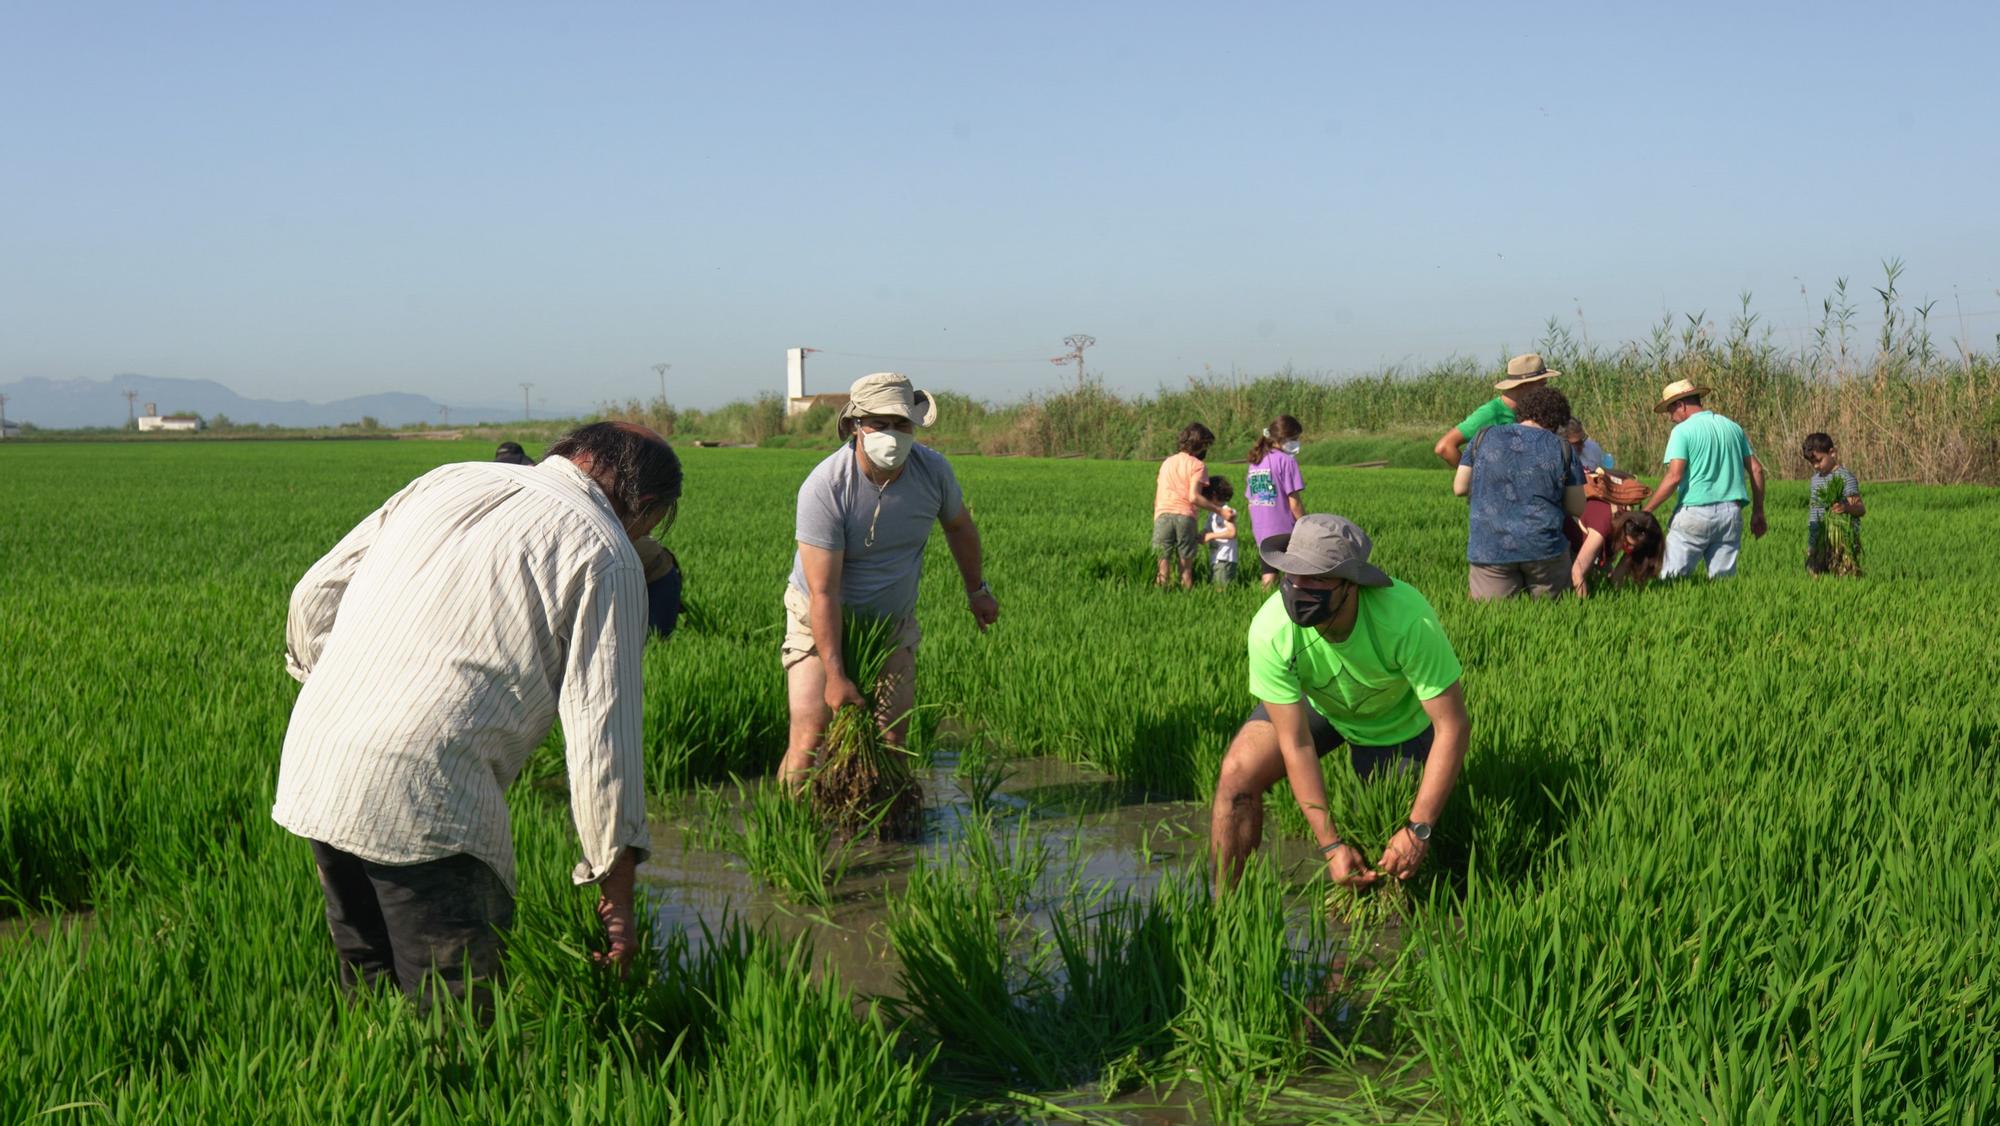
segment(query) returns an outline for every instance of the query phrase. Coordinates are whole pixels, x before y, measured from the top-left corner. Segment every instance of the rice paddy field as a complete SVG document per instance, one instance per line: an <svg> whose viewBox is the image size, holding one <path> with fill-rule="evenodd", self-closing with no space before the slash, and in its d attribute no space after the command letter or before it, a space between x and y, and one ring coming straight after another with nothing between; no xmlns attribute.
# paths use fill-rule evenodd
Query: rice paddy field
<svg viewBox="0 0 2000 1126"><path fill-rule="evenodd" d="M0 448L0 1121L159 1122L1442 1122L1973 1123L2000 1121L2000 862L1993 530L2000 504L1990 489L1869 484L1865 578L1806 578L1804 483L1773 484L1770 535L1746 547L1738 579L1551 604L1471 605L1464 596L1464 510L1439 471L1307 469L1307 507L1351 516L1376 538L1376 562L1429 595L1464 663L1472 749L1426 868L1399 899L1332 899L1283 788L1270 797L1266 847L1235 894L1213 897L1204 870L1206 803L1227 738L1250 708L1242 643L1259 589L1162 593L1149 586L1151 463L955 458L1004 614L991 634L976 633L939 536L926 568L919 694L926 835L914 846L839 846L765 783L784 747L785 704L777 652L795 492L817 452L683 449L688 487L669 541L686 568L690 614L646 655L646 741L656 852L642 873L651 956L623 980L593 969L592 895L568 886L574 852L556 735L511 794L522 886L504 986L490 1027L383 996L342 1003L308 849L268 820L279 751L295 688L282 669L285 599L305 567L394 490L437 463L490 457L487 443L196 443ZM1336 769L1329 788L1348 835L1379 844L1408 808L1409 777L1362 783Z"/></svg>

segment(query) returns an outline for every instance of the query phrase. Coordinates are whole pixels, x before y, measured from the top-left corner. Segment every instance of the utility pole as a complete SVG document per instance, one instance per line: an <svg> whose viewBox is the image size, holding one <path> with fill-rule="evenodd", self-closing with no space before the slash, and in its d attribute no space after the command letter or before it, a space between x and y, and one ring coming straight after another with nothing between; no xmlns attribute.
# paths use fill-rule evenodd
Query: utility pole
<svg viewBox="0 0 2000 1126"><path fill-rule="evenodd" d="M1078 333L1065 336L1063 343L1072 350L1062 355L1051 358L1050 362L1059 365L1075 362L1077 369L1077 390L1081 391L1084 386L1084 369L1083 356L1084 350L1094 345L1097 341L1090 335Z"/></svg>
<svg viewBox="0 0 2000 1126"><path fill-rule="evenodd" d="M441 424L441 428L448 428L449 424L449 409L448 405L440 405L439 410Z"/></svg>
<svg viewBox="0 0 2000 1126"><path fill-rule="evenodd" d="M529 395L530 391L534 385L532 382L522 382L518 385L523 389L524 415L525 420L532 420L532 413L529 401Z"/></svg>
<svg viewBox="0 0 2000 1126"><path fill-rule="evenodd" d="M665 374L673 366L669 363L658 363L652 366L659 377L660 383L659 397L663 408L667 400L665 386Z"/></svg>
<svg viewBox="0 0 2000 1126"><path fill-rule="evenodd" d="M7 396L0 393L0 439L5 439L5 425L6 421L4 408L7 401Z"/></svg>
<svg viewBox="0 0 2000 1126"><path fill-rule="evenodd" d="M137 392L131 390L127 390L122 393L128 401L128 429L136 429L136 418L135 403Z"/></svg>

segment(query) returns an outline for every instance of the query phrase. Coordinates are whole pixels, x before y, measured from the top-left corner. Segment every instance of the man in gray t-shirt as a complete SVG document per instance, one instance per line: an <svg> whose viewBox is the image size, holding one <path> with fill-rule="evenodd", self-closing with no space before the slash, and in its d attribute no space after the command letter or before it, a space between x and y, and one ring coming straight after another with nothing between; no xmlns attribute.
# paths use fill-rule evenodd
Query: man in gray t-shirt
<svg viewBox="0 0 2000 1126"><path fill-rule="evenodd" d="M799 490L796 521L797 552L785 595L787 629L782 648L789 697L790 739L778 776L789 783L813 766L831 712L844 705L865 703L848 670L841 645L842 609L883 616L895 620L897 645L876 686L877 718L887 739L901 746L906 740L907 716L914 703L915 650L922 636L914 617L924 552L933 524L941 525L967 591L968 607L982 631L997 619L1000 607L982 577L981 540L945 456L914 442L913 429L935 422L936 404L900 373L875 373L855 382L838 424L844 444L814 469Z"/></svg>

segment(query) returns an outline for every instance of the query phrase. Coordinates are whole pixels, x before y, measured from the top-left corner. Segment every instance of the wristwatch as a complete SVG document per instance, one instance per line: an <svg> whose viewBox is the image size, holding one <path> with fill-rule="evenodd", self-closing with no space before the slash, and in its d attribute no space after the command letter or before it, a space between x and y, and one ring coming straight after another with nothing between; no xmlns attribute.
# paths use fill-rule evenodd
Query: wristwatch
<svg viewBox="0 0 2000 1126"><path fill-rule="evenodd" d="M1432 834L1432 823L1406 821L1406 827L1414 838L1419 841L1427 844Z"/></svg>
<svg viewBox="0 0 2000 1126"><path fill-rule="evenodd" d="M965 593L969 601L982 595L992 597L992 592L987 582L983 581L977 587L969 590Z"/></svg>

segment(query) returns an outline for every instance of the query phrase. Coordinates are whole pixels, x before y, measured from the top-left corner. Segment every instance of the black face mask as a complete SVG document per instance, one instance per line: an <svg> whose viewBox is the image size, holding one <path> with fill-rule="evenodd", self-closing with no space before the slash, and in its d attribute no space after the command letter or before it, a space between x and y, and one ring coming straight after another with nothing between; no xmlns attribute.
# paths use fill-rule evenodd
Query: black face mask
<svg viewBox="0 0 2000 1126"><path fill-rule="evenodd" d="M1288 616L1297 626L1309 628L1320 625L1329 620L1336 614L1339 608L1333 601L1333 592L1328 590L1310 590L1297 587L1287 575L1280 581L1281 593ZM1353 586L1349 584L1349 595Z"/></svg>

